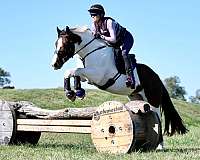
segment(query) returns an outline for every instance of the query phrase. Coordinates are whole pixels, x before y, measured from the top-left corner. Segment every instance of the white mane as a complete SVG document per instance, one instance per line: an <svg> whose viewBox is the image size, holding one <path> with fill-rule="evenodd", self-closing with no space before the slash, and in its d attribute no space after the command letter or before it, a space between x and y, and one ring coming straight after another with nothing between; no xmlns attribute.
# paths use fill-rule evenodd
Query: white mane
<svg viewBox="0 0 200 160"><path fill-rule="evenodd" d="M82 38L83 36L86 41L86 43L90 41L92 37L93 39L94 37L92 33L91 29L86 26L76 26L78 27L70 28L70 30L74 33L80 35ZM106 42L100 39L98 39L96 40L100 43L97 44L104 45L108 45Z"/></svg>
<svg viewBox="0 0 200 160"><path fill-rule="evenodd" d="M83 33L83 32L90 31L91 32L90 28L89 28L86 26L77 26L79 27L71 28L70 29L71 31Z"/></svg>

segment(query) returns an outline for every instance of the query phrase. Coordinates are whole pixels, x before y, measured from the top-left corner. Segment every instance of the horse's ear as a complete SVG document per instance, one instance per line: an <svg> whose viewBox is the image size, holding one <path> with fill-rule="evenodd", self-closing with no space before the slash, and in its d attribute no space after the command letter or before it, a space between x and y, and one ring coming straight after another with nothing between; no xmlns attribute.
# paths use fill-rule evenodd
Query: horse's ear
<svg viewBox="0 0 200 160"><path fill-rule="evenodd" d="M57 26L57 32L59 36L61 32L61 31Z"/></svg>
<svg viewBox="0 0 200 160"><path fill-rule="evenodd" d="M69 27L67 25L66 27L66 33L69 33L70 31Z"/></svg>

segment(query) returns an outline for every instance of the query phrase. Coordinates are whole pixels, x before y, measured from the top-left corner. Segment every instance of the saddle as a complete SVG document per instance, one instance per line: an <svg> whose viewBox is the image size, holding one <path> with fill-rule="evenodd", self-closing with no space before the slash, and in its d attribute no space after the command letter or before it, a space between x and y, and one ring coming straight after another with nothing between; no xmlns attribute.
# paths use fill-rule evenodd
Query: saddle
<svg viewBox="0 0 200 160"><path fill-rule="evenodd" d="M114 49L114 54L115 64L117 69L120 74L126 74L125 64L124 60L122 56L122 52L120 48L114 48L113 51ZM135 64L136 63L135 54L129 54L129 58L128 56L129 60L130 58L131 64Z"/></svg>

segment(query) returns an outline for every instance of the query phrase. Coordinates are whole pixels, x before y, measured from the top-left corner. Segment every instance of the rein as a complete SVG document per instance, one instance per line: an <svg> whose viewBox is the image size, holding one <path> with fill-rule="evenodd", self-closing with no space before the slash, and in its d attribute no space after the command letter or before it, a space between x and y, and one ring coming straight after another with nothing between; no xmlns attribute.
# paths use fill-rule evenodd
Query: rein
<svg viewBox="0 0 200 160"><path fill-rule="evenodd" d="M84 65L85 61L85 58L91 54L92 53L96 51L106 47L107 46L102 46L100 47L99 47L86 54L85 57L81 58L81 59ZM74 55L81 51L81 50L85 48L96 39L95 37L91 40L81 48L79 50L74 53Z"/></svg>
<svg viewBox="0 0 200 160"><path fill-rule="evenodd" d="M86 54L85 57L84 57L80 59L84 62L82 63L85 63L85 58L91 54L92 53L96 51L106 47L107 46L102 46L100 47L99 47Z"/></svg>
<svg viewBox="0 0 200 160"><path fill-rule="evenodd" d="M86 48L89 44L93 42L96 38L95 37L91 40L81 48L72 55L71 55L70 59L71 58L76 54L79 53L82 49ZM63 60L62 61L64 62L69 59L67 58L69 57L65 57L61 59ZM88 54L83 58L84 60L85 58ZM98 50L97 48L96 50ZM101 48L100 47L100 49L101 49ZM95 50L94 49L94 51L95 51ZM89 54L90 54L90 53L89 52ZM84 62L83 61L83 63L84 63Z"/></svg>
<svg viewBox="0 0 200 160"><path fill-rule="evenodd" d="M95 37L90 41L77 51L73 54L75 55L76 54L86 47L96 39Z"/></svg>

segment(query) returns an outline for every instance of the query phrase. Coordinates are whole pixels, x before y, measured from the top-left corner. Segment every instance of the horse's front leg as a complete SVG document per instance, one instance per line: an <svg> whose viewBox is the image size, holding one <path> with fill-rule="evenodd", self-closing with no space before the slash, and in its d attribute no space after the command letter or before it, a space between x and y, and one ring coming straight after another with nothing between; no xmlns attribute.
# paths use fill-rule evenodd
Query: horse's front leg
<svg viewBox="0 0 200 160"><path fill-rule="evenodd" d="M80 98L81 99L83 99L85 96L85 91L82 87L81 89L81 77L79 76L75 76L74 79L74 88L76 92L76 96Z"/></svg>
<svg viewBox="0 0 200 160"><path fill-rule="evenodd" d="M76 93L72 90L71 91L70 77L66 78L64 78L64 90L67 98L71 100L72 102L75 101L76 97Z"/></svg>
<svg viewBox="0 0 200 160"><path fill-rule="evenodd" d="M74 69L72 70L68 70L65 72L64 79L64 90L67 97L69 99L72 101L75 101L76 97L81 98L79 99L83 99L85 96L85 91L82 87L81 89L81 81L85 81L87 80L83 77L78 76L76 72L78 70L74 70ZM74 79L74 87L75 91L71 89L70 78L73 77Z"/></svg>

